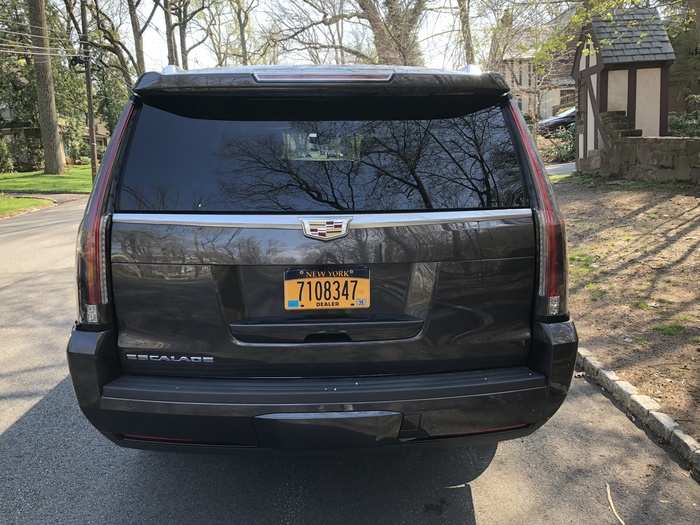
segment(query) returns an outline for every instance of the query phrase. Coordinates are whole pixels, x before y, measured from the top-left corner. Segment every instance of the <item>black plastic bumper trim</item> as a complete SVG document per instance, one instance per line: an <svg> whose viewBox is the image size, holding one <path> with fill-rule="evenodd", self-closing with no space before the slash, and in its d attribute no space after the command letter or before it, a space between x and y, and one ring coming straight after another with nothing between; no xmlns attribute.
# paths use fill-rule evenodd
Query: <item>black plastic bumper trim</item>
<svg viewBox="0 0 700 525"><path fill-rule="evenodd" d="M503 369L395 377L307 379L259 379L247 380L184 378L124 375L103 386L103 402L108 399L155 401L175 403L205 403L285 406L304 404L379 402L390 401L414 401L432 399L450 398L546 387L546 376L523 367Z"/></svg>
<svg viewBox="0 0 700 525"><path fill-rule="evenodd" d="M342 447L346 442L379 444L442 440L468 436L470 440L496 441L524 436L534 431L555 413L565 398L575 362L577 336L572 322L553 325L535 325L532 349L528 366L486 370L415 375L344 378L195 378L124 375L120 367L114 333L74 331L69 342L67 356L73 382L81 409L93 425L112 440L124 446L192 450L212 444L228 447L272 447L303 446ZM338 413L339 417L329 418L328 413ZM308 416L317 413L327 416Z"/></svg>

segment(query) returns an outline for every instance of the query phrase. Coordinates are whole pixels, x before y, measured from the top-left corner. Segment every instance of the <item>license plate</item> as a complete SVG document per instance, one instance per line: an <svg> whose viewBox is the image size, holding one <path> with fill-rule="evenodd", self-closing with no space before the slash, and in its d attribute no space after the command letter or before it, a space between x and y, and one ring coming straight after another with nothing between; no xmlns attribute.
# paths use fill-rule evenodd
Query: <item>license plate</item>
<svg viewBox="0 0 700 525"><path fill-rule="evenodd" d="M284 270L284 310L354 309L370 307L370 275L368 267L361 266L326 268L295 268Z"/></svg>

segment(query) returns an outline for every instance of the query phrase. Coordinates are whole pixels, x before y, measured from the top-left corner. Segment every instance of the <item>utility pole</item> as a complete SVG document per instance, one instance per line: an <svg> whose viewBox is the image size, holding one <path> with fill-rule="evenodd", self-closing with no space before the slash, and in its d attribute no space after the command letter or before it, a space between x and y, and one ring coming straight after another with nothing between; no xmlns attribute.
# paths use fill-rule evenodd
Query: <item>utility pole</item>
<svg viewBox="0 0 700 525"><path fill-rule="evenodd" d="M91 62L91 57L88 39L87 9L86 4L86 0L81 0L80 10L81 12L81 43L84 59L87 105L88 129L88 137L90 153L91 170L92 180L95 180L97 172L97 162L96 139L93 104L92 89Z"/></svg>

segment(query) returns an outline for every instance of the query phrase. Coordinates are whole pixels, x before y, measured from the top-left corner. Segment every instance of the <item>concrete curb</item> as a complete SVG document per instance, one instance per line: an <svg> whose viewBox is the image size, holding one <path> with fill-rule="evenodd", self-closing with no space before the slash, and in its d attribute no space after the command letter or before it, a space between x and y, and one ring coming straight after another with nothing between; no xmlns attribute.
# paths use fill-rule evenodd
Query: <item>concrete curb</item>
<svg viewBox="0 0 700 525"><path fill-rule="evenodd" d="M28 198L48 201L56 205L58 204L58 201L50 196L42 194L29 194L24 193L20 194L14 194L11 196L17 197Z"/></svg>
<svg viewBox="0 0 700 525"><path fill-rule="evenodd" d="M684 433L676 421L668 415L660 411L661 407L655 400L645 395L639 394L634 386L627 382L620 379L615 372L603 368L602 364L593 357L592 353L585 348L579 347L576 362L576 369L583 372L586 377L606 390L611 396L618 407L624 410L628 416L659 441L667 445L686 463L694 477L700 481L700 443L690 436Z"/></svg>
<svg viewBox="0 0 700 525"><path fill-rule="evenodd" d="M16 197L23 197L40 199L49 200L58 205L83 199L89 197L89 193L57 193L35 192L26 192L2 191L0 193Z"/></svg>

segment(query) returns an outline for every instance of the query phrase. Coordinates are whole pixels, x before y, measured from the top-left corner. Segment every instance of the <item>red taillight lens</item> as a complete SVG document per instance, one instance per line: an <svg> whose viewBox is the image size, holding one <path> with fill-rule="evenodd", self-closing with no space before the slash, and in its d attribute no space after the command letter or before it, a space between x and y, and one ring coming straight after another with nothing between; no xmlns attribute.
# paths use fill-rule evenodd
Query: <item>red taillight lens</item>
<svg viewBox="0 0 700 525"><path fill-rule="evenodd" d="M109 323L109 305L107 254L107 239L109 227L109 216L107 212L107 203L113 168L124 137L125 132L134 110L133 102L129 102L120 118L104 156L79 229L77 248L78 306L78 321L79 325L101 326Z"/></svg>
<svg viewBox="0 0 700 525"><path fill-rule="evenodd" d="M536 308L536 315L541 318L554 317L568 316L567 297L567 271L565 225L555 200L553 190L533 140L527 129L525 122L515 103L512 99L509 108L519 136L523 144L528 164L532 175L537 197L534 206L538 232L539 258L538 290Z"/></svg>

